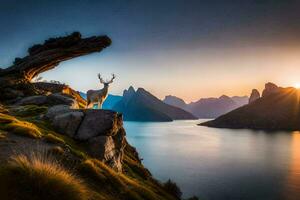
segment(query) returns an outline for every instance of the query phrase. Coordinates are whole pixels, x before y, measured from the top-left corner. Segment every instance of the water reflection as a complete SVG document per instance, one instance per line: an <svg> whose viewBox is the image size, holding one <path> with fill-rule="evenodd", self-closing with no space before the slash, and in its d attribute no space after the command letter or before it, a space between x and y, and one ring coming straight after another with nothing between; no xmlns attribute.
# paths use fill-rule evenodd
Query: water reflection
<svg viewBox="0 0 300 200"><path fill-rule="evenodd" d="M126 122L125 125L129 142L137 148L140 154L144 159L144 164L148 167L155 177L164 181L170 178L177 182L184 192L185 197L193 195L197 195L204 200L217 200L222 199L237 200L241 199L246 200L266 200L299 199L300 189L300 133L282 132L276 132L270 133L262 131L221 129L212 128L197 126L195 121L177 121L168 123L152 123Z"/></svg>
<svg viewBox="0 0 300 200"><path fill-rule="evenodd" d="M296 200L300 199L300 133L299 131L295 131L292 135L291 148L291 153L290 164L287 177L286 186L286 191L283 193L284 199L291 200Z"/></svg>

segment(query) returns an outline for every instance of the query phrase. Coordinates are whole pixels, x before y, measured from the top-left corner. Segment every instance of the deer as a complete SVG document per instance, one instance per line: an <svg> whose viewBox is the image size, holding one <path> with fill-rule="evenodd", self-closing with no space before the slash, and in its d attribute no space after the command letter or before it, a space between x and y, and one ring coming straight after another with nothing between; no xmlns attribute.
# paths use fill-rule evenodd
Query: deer
<svg viewBox="0 0 300 200"><path fill-rule="evenodd" d="M98 109L102 109L102 105L106 98L107 98L108 94L109 83L110 84L114 82L112 81L116 78L115 74L112 74L112 77L110 81L104 81L101 76L102 75L98 74L98 79L101 81L99 82L105 86L102 89L98 90L88 90L87 93L87 103L86 108L92 108L95 102L96 104L97 102L97 107Z"/></svg>

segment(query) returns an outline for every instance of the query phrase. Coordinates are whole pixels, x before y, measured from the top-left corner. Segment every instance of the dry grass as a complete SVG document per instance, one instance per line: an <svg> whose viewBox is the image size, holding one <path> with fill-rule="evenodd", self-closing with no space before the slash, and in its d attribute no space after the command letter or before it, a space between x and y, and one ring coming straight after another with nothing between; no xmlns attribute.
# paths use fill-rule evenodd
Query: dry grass
<svg viewBox="0 0 300 200"><path fill-rule="evenodd" d="M33 155L31 156L19 155L12 158L8 164L0 169L0 193L1 199L12 200L16 199L29 200L51 200L55 199L66 200L88 200L87 190L82 181L66 170L55 161L46 156L39 156Z"/></svg>
<svg viewBox="0 0 300 200"><path fill-rule="evenodd" d="M161 199L159 195L155 194L152 190L152 188L148 188L146 184L141 182L136 179L133 179L121 173L117 173L117 172L110 168L102 162L96 159L87 159L81 164L80 171L83 176L88 177L96 183L101 183L105 183L106 189L113 193L122 195L118 199L116 195L115 199L141 200L156 200ZM103 189L103 184L102 185L102 189Z"/></svg>
<svg viewBox="0 0 300 200"><path fill-rule="evenodd" d="M0 131L0 140L6 139L7 135L6 133Z"/></svg>
<svg viewBox="0 0 300 200"><path fill-rule="evenodd" d="M64 154L65 152L63 148L59 146L55 146L55 147L49 149L47 153L49 153L51 155L58 156L56 155L60 156Z"/></svg>

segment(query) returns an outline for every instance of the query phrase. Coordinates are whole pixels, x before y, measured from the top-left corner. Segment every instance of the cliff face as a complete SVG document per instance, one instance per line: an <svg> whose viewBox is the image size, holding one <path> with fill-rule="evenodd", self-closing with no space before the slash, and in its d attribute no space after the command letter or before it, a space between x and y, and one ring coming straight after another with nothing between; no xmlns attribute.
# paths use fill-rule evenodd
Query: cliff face
<svg viewBox="0 0 300 200"><path fill-rule="evenodd" d="M58 133L68 136L75 140L79 141L84 144L85 148L90 155L100 160L116 170L122 172L122 164L124 151L125 145L126 147L125 131L122 125L123 123L121 115L115 112L107 110L79 110L69 109L61 105L50 107L45 117L50 120Z"/></svg>

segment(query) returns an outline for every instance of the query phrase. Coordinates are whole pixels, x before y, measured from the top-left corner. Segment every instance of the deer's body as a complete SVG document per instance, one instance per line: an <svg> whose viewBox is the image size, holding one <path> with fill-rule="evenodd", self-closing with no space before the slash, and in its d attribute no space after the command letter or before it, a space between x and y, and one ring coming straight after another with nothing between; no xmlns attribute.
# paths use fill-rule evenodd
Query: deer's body
<svg viewBox="0 0 300 200"><path fill-rule="evenodd" d="M115 77L115 75L113 75L113 78L109 81L104 82L100 75L101 74L98 74L99 80L100 78L100 83L103 83L104 85L104 87L102 89L98 90L88 90L87 93L87 108L89 108L93 107L93 106L96 102L97 104L98 109L101 109L104 102L108 95L108 92L109 84L113 82L113 80Z"/></svg>

